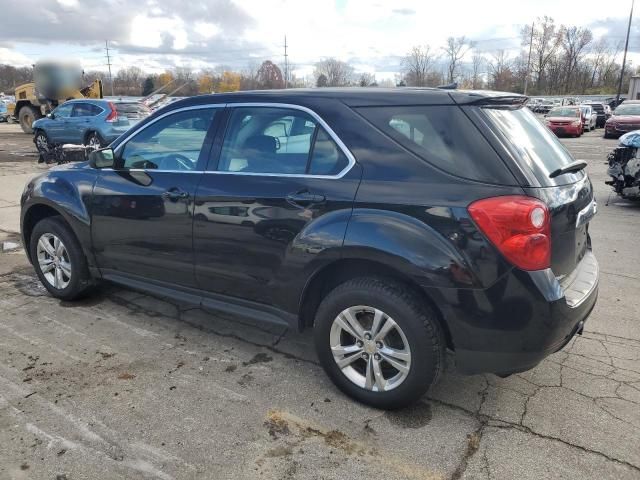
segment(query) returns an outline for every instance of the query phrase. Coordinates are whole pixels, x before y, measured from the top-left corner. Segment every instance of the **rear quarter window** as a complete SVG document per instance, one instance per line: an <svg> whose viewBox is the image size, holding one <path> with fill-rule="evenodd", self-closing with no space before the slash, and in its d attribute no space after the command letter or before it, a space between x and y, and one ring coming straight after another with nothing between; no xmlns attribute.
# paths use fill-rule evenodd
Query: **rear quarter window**
<svg viewBox="0 0 640 480"><path fill-rule="evenodd" d="M444 171L459 177L489 183L514 185L515 179L498 155L477 128L458 106L385 106L383 107L360 107L355 110L376 127L402 146L427 162Z"/></svg>

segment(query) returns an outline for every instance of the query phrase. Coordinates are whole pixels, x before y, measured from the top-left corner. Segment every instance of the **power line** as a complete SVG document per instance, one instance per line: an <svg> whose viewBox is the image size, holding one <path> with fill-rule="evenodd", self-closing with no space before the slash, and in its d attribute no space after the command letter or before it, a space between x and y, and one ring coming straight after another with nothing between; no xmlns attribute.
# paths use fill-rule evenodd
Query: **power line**
<svg viewBox="0 0 640 480"><path fill-rule="evenodd" d="M111 69L111 61L109 51L108 40L105 40L105 45L107 61L109 75L109 79L111 88L111 96L114 96L114 90L112 74Z"/></svg>

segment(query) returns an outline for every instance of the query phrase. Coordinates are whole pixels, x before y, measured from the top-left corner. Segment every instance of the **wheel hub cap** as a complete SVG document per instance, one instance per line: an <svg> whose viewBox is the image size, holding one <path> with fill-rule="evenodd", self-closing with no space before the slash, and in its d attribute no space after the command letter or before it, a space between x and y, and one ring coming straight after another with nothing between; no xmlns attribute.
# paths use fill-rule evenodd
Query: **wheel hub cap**
<svg viewBox="0 0 640 480"><path fill-rule="evenodd" d="M60 238L53 234L49 233L45 233L39 238L36 250L38 265L44 277L49 284L55 288L61 290L67 287L71 281L72 271L70 259L66 247Z"/></svg>
<svg viewBox="0 0 640 480"><path fill-rule="evenodd" d="M411 352L406 336L400 327L392 318L382 311L371 306L354 306L344 310L335 318L330 331L330 344L334 360L345 376L352 382L362 388L373 391L389 391L399 386L408 376L411 365Z"/></svg>

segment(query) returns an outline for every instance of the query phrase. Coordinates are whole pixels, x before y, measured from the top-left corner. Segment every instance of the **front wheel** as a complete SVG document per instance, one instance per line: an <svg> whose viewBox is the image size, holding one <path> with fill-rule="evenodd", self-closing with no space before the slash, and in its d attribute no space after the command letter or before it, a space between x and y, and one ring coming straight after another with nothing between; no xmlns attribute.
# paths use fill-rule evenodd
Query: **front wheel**
<svg viewBox="0 0 640 480"><path fill-rule="evenodd" d="M85 256L77 239L66 223L58 216L43 219L37 223L33 230L30 241L30 257L40 281L53 296L65 300L72 300L80 297L88 291L92 284Z"/></svg>
<svg viewBox="0 0 640 480"><path fill-rule="evenodd" d="M51 149L51 145L45 132L41 130L37 130L34 137L34 142L39 153L44 154L48 153Z"/></svg>
<svg viewBox="0 0 640 480"><path fill-rule="evenodd" d="M314 328L315 347L321 364L328 375L343 392L359 401L377 408L397 409L417 401L437 379L444 366L445 344L443 335L435 315L431 308L415 294L408 292L407 288L390 280L374 278L357 278L338 286L324 299L317 311Z"/></svg>

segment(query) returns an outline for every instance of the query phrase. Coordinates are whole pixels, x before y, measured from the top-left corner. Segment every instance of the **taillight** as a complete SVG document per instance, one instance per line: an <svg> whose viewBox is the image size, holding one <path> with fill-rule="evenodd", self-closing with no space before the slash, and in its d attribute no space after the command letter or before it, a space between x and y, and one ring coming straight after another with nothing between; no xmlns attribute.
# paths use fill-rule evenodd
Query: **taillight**
<svg viewBox="0 0 640 480"><path fill-rule="evenodd" d="M471 204L468 208L470 215L479 228L509 261L522 270L540 270L550 267L551 250L550 227L550 216L547 206L540 200L525 196L501 196L479 200Z"/></svg>
<svg viewBox="0 0 640 480"><path fill-rule="evenodd" d="M109 122L117 122L118 118L118 114L114 104L112 102L108 102L108 107L110 108L110 112L104 121Z"/></svg>

